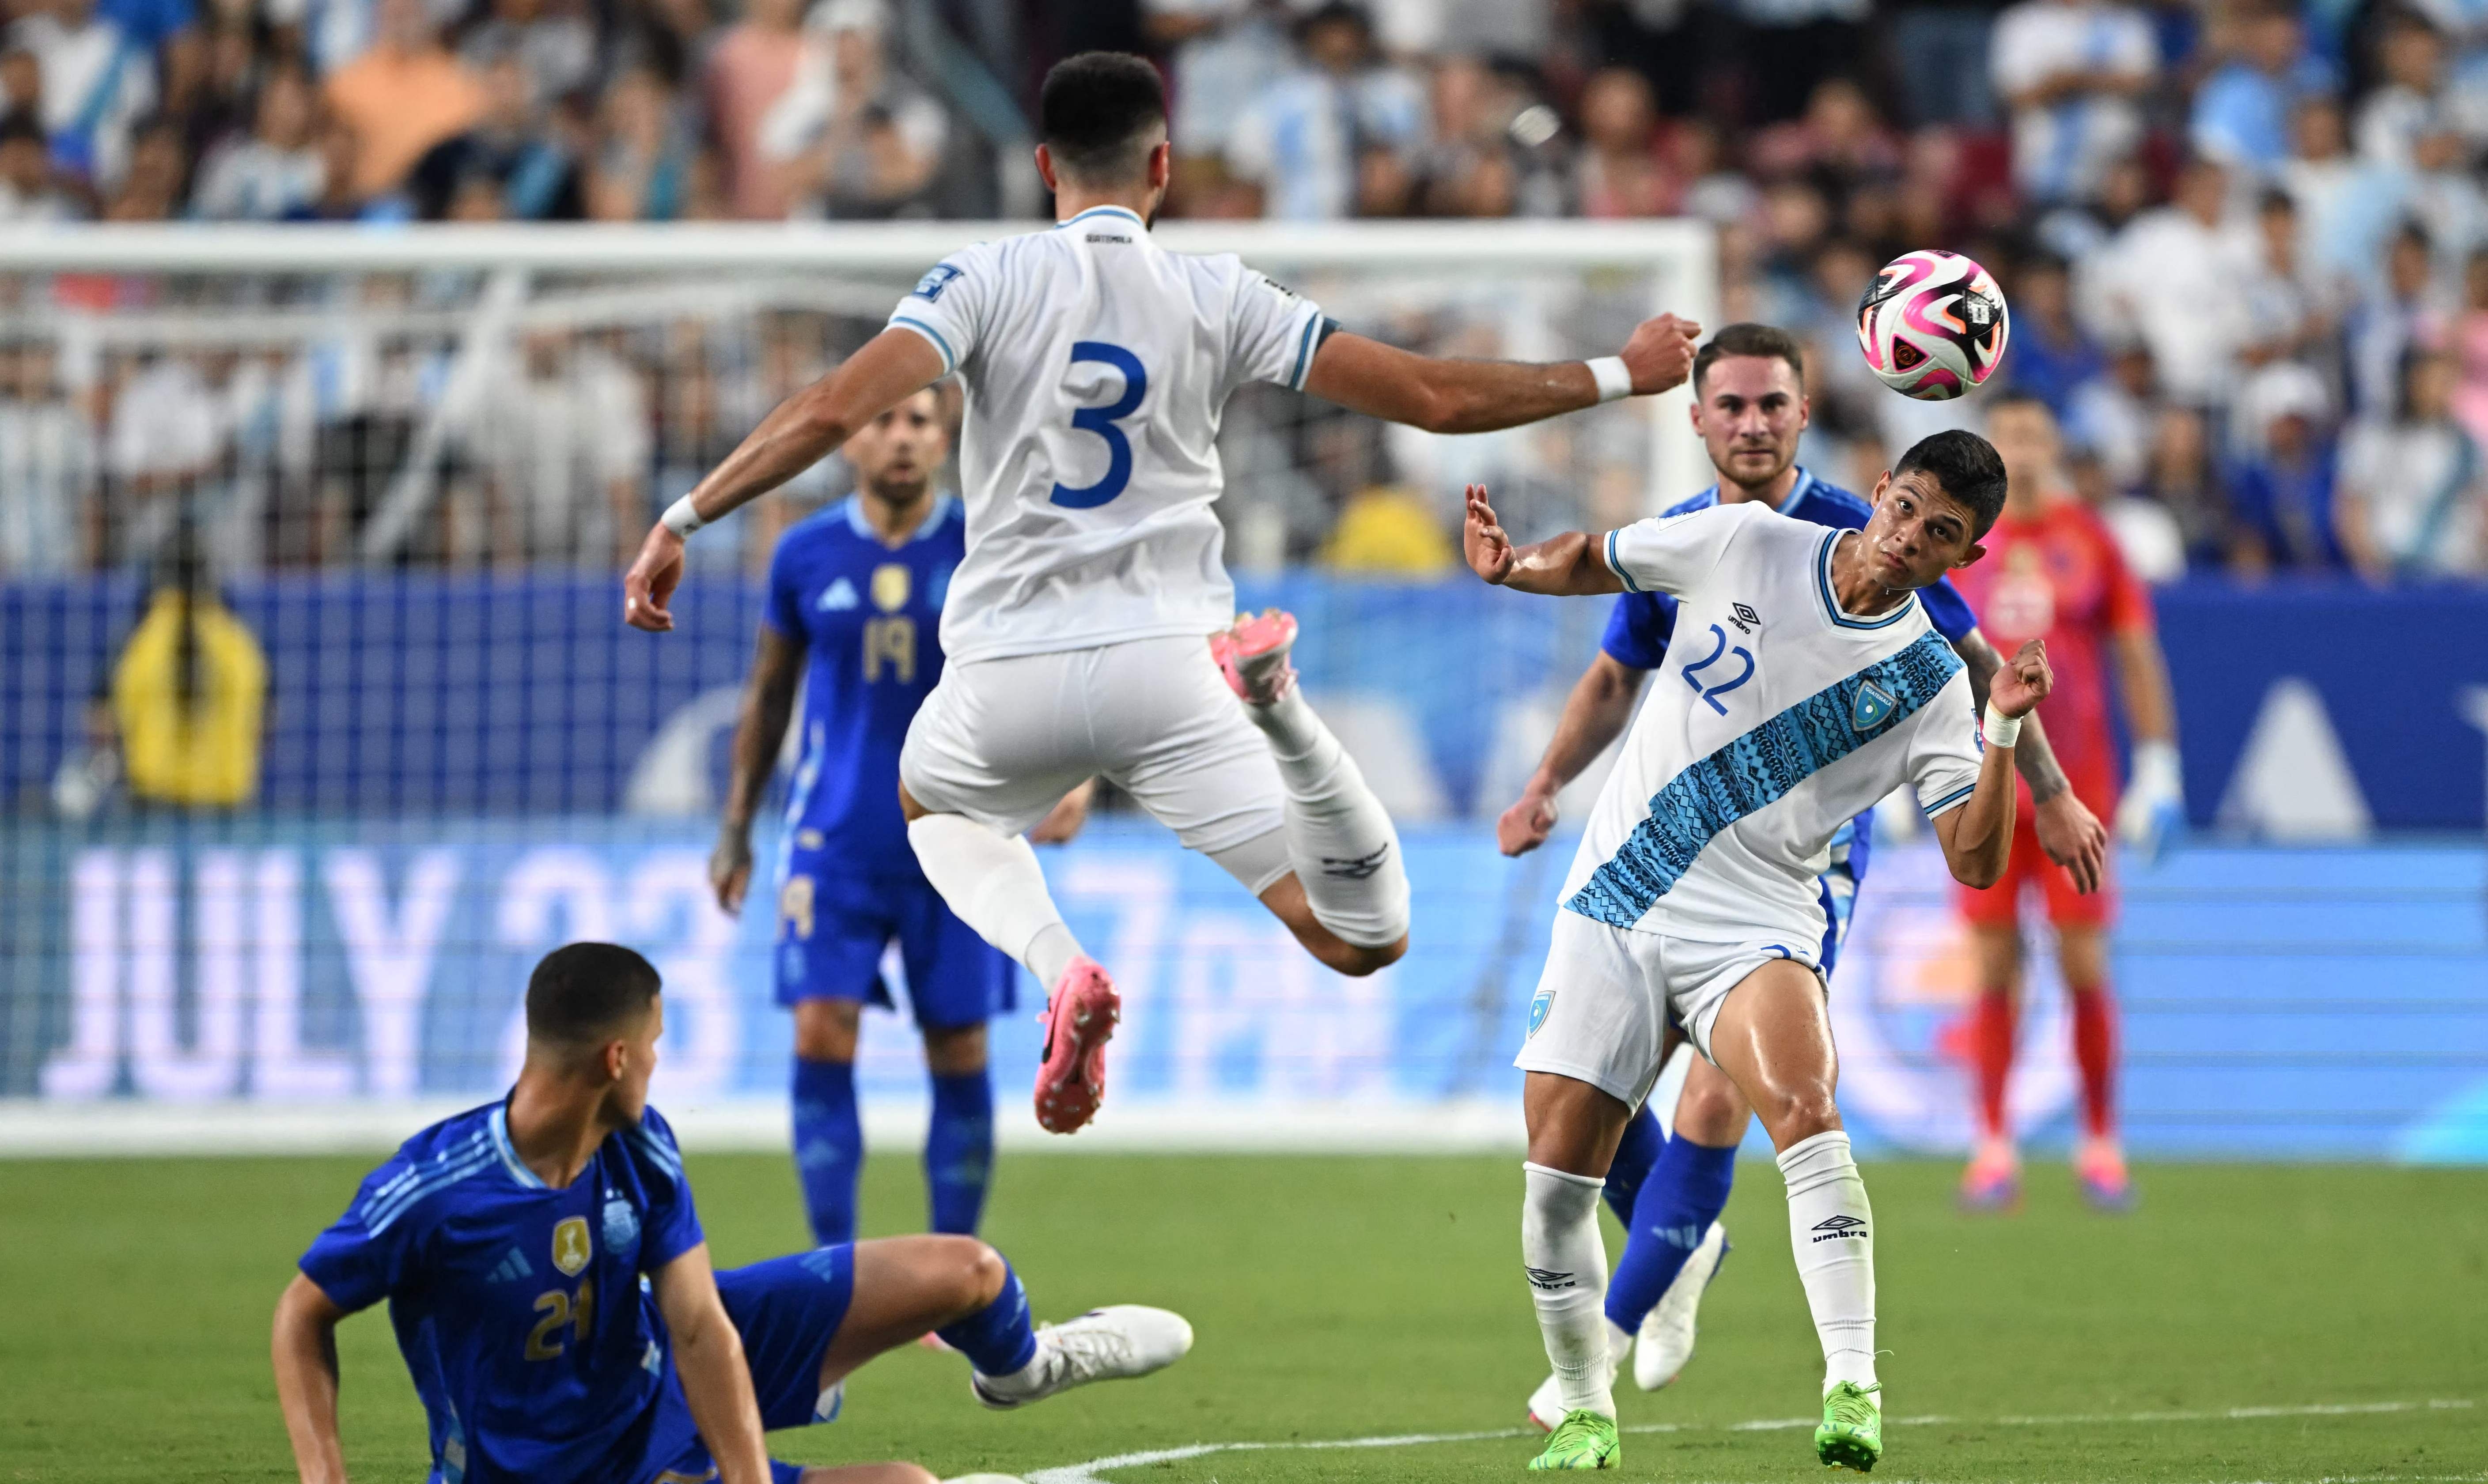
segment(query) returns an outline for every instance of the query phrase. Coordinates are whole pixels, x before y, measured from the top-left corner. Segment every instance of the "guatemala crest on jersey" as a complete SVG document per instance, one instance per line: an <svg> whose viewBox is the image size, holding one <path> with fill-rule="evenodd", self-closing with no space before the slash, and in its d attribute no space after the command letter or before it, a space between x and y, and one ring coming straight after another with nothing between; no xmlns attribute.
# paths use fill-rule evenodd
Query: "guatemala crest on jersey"
<svg viewBox="0 0 2488 1484"><path fill-rule="evenodd" d="M1870 680L1860 686L1853 702L1852 719L1853 728L1861 734L1875 730L1893 715L1896 704L1893 695Z"/></svg>
<svg viewBox="0 0 2488 1484"><path fill-rule="evenodd" d="M1527 1035L1532 1038L1544 1023L1550 1009L1554 992L1550 990L1541 990L1534 996L1529 1009Z"/></svg>

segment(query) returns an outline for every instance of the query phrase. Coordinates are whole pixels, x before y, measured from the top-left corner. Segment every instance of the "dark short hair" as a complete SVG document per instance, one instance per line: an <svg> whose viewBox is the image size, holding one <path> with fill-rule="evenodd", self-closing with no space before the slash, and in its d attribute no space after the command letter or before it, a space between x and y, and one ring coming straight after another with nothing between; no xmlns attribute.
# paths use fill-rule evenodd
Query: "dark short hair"
<svg viewBox="0 0 2488 1484"><path fill-rule="evenodd" d="M2000 456L1986 438L1964 430L1945 430L1922 439L1908 449L1891 470L1895 478L1918 470L1932 476L1944 495L1964 507L1972 518L1971 540L1984 536L2000 516L2006 499L2007 478Z"/></svg>
<svg viewBox="0 0 2488 1484"><path fill-rule="evenodd" d="M1040 92L1040 133L1058 171L1088 185L1111 184L1139 176L1168 116L1164 83L1155 68L1145 59L1125 52L1088 51L1060 61L1047 73Z"/></svg>
<svg viewBox="0 0 2488 1484"><path fill-rule="evenodd" d="M40 122L29 112L20 110L0 118L0 145L14 143L30 143L40 148L48 148L47 135Z"/></svg>
<svg viewBox="0 0 2488 1484"><path fill-rule="evenodd" d="M1802 350L1795 338L1779 327L1756 322L1740 322L1722 327L1697 351L1692 370L1692 382L1698 393L1710 368L1719 360L1733 355L1781 359L1790 366L1802 391L1806 380Z"/></svg>
<svg viewBox="0 0 2488 1484"><path fill-rule="evenodd" d="M528 1040L568 1048L600 1042L615 1034L647 1009L663 987L659 973L643 956L628 947L605 942L583 941L567 944L547 955L533 970L526 993L525 1011Z"/></svg>

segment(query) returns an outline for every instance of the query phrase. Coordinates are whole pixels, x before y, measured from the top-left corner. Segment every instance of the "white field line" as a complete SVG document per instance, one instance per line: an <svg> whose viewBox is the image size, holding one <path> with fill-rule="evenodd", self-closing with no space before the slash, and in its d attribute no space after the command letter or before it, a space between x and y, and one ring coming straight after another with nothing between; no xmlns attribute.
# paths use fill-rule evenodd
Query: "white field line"
<svg viewBox="0 0 2488 1484"><path fill-rule="evenodd" d="M2213 1410L2047 1415L2009 1415L1982 1420L1940 1415L1903 1416L1887 1419L1888 1426L1945 1425L2029 1427L2075 1425L2140 1425L2472 1410L2475 1404L2470 1399L2244 1407ZM1221 1453L1388 1448L1511 1439L1529 1435L1536 1430L1518 1427L1470 1432L1404 1434L1312 1441L1207 1442L1113 1455L1082 1463L1037 1470L1028 1475L1028 1484L1108 1484L1098 1476L1105 1471L1175 1462ZM2316 1484L2488 1484L2488 1472L2446 1475L2368 1475L2327 1477ZM1725 1431L1772 1431L1814 1426L1815 1418L1770 1418L1725 1424ZM1626 1425L1620 1432L1640 1435L1712 1430L1714 1425L1682 1423ZM2219 1481L2222 1484L2264 1484L2260 1481Z"/></svg>

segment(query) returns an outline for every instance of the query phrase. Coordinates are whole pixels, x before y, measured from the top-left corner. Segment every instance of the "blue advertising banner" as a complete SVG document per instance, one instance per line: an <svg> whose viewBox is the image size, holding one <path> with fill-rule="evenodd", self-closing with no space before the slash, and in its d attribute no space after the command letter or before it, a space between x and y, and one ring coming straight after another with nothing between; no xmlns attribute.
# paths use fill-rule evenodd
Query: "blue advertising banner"
<svg viewBox="0 0 2488 1484"><path fill-rule="evenodd" d="M427 825L250 822L11 831L0 911L0 1095L57 1106L486 1098L504 1084L522 1049L521 994L533 959L571 938L615 938L641 947L666 976L669 1030L656 1096L668 1105L783 1096L790 1034L771 996L768 893L740 923L714 909L705 878L706 830L591 819ZM2488 1159L2488 852L2468 844L2355 849L2198 848L2129 877L2115 968L2123 1010L2126 1130L2145 1156ZM1566 844L1511 862L1476 826L1412 829L1406 840L1416 909L1412 952L1384 974L1350 981L1319 968L1223 874L1151 826L1108 821L1044 860L1075 931L1118 975L1126 999L1107 1115L1120 1122L1167 1109L1245 1126L1274 1109L1331 1108L1352 1148L1358 1111L1513 1104L1513 1056L1538 979ZM1949 1151L1966 1140L1965 1071L1948 1050L1974 987L1939 857L1924 841L1880 849L1832 995L1846 1107L1862 1143L1888 1151ZM2074 1090L2060 992L2044 969L2031 982L2015 1117L2043 1143L2067 1134ZM920 1101L922 1067L903 1022L870 1017L861 1079L869 1102ZM998 1085L1016 1104L1033 1073L1037 1028L1025 1012L996 1024Z"/></svg>

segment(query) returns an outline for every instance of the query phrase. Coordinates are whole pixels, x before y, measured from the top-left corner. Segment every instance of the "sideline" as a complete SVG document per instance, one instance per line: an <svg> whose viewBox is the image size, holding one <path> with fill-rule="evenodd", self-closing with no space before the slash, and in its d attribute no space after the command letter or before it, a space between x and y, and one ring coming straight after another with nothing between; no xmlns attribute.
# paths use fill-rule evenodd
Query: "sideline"
<svg viewBox="0 0 2488 1484"><path fill-rule="evenodd" d="M2470 1399L2242 1407L2217 1410L2002 1416L1983 1419L1939 1415L1904 1416L1887 1419L1886 1426L1941 1425L2033 1427L2075 1425L2140 1425L2471 1410L2476 1405ZM1537 1435L1535 1428L1515 1427L1484 1431L1406 1434L1320 1441L1208 1442L1107 1456L1083 1463L1039 1470L1027 1475L1028 1484L1109 1484L1098 1475L1104 1471L1177 1462L1219 1453L1387 1448L1512 1439ZM1816 1418L1770 1418L1725 1424L1663 1423L1625 1426L1619 1431L1629 1436L1708 1431L1751 1432L1813 1427ZM2443 1475L2363 1475L2330 1477L2316 1484L2481 1484L2488 1472Z"/></svg>

